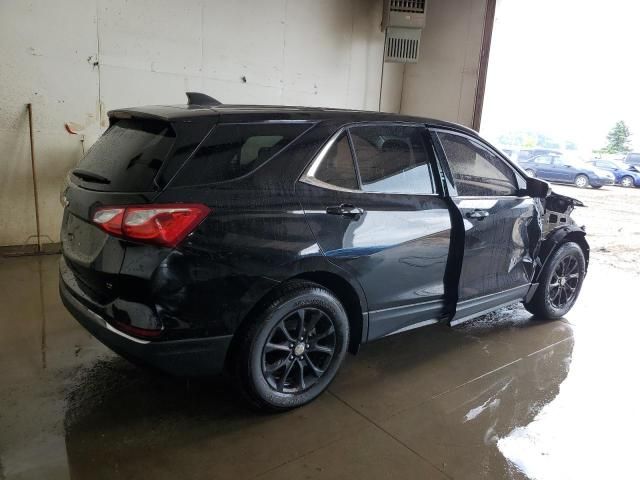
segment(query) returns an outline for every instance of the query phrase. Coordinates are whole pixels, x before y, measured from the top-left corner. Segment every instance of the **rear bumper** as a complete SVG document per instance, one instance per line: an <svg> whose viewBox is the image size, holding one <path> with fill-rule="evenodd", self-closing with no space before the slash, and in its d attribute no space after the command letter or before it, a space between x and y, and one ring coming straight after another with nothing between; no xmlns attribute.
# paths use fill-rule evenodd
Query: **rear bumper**
<svg viewBox="0 0 640 480"><path fill-rule="evenodd" d="M222 372L232 335L192 339L164 341L148 341L135 338L117 330L102 316L91 309L81 301L78 294L66 283L62 275L60 275L59 289L62 302L79 323L101 342L115 352L124 357L135 362L140 362L156 368L170 374L181 376L197 376L212 375Z"/></svg>

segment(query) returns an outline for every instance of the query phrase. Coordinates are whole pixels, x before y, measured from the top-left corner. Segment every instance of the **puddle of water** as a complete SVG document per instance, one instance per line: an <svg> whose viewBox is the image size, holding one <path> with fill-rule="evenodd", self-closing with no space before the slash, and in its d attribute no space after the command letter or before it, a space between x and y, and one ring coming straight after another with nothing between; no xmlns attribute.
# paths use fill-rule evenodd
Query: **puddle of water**
<svg viewBox="0 0 640 480"><path fill-rule="evenodd" d="M529 425L513 429L508 435L498 440L497 446L504 456L531 479L637 478L637 433L640 428L637 404L638 393L637 374L640 364L636 351L640 329L636 314L623 299L633 299L637 292L637 283L632 275L593 265L581 294L581 300L566 318L574 325L575 344L569 374L560 387L558 396L543 408Z"/></svg>

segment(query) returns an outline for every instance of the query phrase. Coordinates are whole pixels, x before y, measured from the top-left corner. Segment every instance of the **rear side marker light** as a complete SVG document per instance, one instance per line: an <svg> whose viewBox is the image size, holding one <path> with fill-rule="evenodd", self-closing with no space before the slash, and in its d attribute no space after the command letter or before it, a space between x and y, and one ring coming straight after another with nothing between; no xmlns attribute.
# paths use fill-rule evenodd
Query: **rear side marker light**
<svg viewBox="0 0 640 480"><path fill-rule="evenodd" d="M150 338L158 337L163 333L162 329L156 329L154 330L137 327L118 321L114 321L114 326L118 328L119 330L137 337Z"/></svg>
<svg viewBox="0 0 640 480"><path fill-rule="evenodd" d="M129 240L171 247L175 247L188 235L192 232L211 211L209 207L201 204L150 204L152 205L111 206L98 208L94 213L92 220L94 224L109 234Z"/></svg>

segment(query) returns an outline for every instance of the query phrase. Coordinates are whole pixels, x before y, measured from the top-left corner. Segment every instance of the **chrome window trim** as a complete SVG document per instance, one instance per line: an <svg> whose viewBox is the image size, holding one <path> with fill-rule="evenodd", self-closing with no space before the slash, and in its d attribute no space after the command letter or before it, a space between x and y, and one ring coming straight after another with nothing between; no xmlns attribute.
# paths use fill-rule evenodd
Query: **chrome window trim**
<svg viewBox="0 0 640 480"><path fill-rule="evenodd" d="M364 192L361 190L355 190L337 186L328 183L317 179L314 177L306 176L302 178L301 177L300 181L309 185L331 190L349 193L374 193L372 192Z"/></svg>
<svg viewBox="0 0 640 480"><path fill-rule="evenodd" d="M340 192L365 194L402 195L409 195L441 197L437 192L431 193L413 193L391 192L383 192L358 189L352 189L341 187L316 179L315 174L327 153L343 133L346 133L349 139L353 163L359 184L359 168L354 153L350 138L349 129L354 127L379 126L399 126L423 128L427 134L428 130L426 124L413 122L403 122L383 121L379 122L371 121L367 122L357 122L344 125L337 130L326 142L314 157L309 166L299 179L299 181L313 186ZM434 177L434 172L430 171L432 184L435 188L436 179Z"/></svg>
<svg viewBox="0 0 640 480"><path fill-rule="evenodd" d="M346 127L342 127L331 136L314 158L311 163L304 175L306 177L315 178L315 174L327 153L332 147L340 136L346 131ZM354 162L354 168L355 166L355 160Z"/></svg>

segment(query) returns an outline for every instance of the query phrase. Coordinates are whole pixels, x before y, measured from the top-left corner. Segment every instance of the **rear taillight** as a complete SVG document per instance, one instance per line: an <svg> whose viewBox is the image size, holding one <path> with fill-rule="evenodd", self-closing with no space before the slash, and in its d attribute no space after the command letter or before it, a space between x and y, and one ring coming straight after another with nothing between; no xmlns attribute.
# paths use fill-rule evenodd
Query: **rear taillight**
<svg viewBox="0 0 640 480"><path fill-rule="evenodd" d="M200 204L150 204L152 205L113 206L97 208L93 216L93 223L106 232L125 239L171 247L177 246L208 214L210 210L207 206Z"/></svg>

